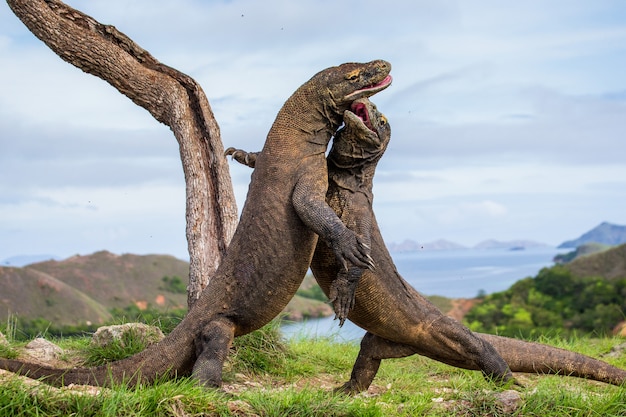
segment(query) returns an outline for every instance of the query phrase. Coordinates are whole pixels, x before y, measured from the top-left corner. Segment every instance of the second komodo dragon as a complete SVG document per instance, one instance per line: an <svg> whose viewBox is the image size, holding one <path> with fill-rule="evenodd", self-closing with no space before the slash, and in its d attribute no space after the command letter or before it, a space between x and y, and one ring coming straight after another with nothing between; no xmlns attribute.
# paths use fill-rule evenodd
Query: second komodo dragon
<svg viewBox="0 0 626 417"><path fill-rule="evenodd" d="M382 359L404 357L417 353L460 368L480 370L487 375L504 376L502 370L494 372L501 356L513 372L559 374L586 378L622 386L626 381L626 371L585 355L541 344L493 335L474 333L458 322L446 316L435 306L408 284L399 274L380 234L372 208L372 180L377 162L385 150L390 138L390 127L386 118L367 100L358 100L352 107L357 114L347 111L344 116L345 126L338 133L328 157L329 184L327 200L346 225L353 227L358 222L372 224L370 236L363 239L370 242L376 269L363 271L356 290L354 308L348 315L349 319L367 331L361 343L361 348L350 379L341 389L350 394L367 389L375 377ZM324 244L318 244L311 266L316 279L326 294L330 295L340 269ZM229 149L237 161L253 166L257 154Z"/></svg>
<svg viewBox="0 0 626 417"><path fill-rule="evenodd" d="M304 84L285 102L269 132L263 149L264 157L259 158L250 186L239 224L224 259L199 298L179 325L162 341L129 358L98 367L86 368L60 369L14 360L0 359L0 368L43 380L53 385L85 384L98 385L147 383L165 377L190 374L207 386L220 386L223 365L233 338L260 328L280 313L295 294L309 266L319 235L329 243L340 264L355 263L364 268L370 265L367 249L352 231L346 228L325 201L327 185L327 171L325 153L331 136L341 124L343 113L355 99L371 96L390 85L390 63L378 60L367 63L348 63L321 71Z"/></svg>

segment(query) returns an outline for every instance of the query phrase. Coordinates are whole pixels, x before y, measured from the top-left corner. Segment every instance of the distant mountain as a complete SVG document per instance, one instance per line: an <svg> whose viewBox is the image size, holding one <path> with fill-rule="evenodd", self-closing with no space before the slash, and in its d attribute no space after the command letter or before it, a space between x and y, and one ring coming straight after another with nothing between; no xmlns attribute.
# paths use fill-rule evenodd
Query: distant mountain
<svg viewBox="0 0 626 417"><path fill-rule="evenodd" d="M395 243L393 242L387 245L390 252L402 253L411 252L415 252L425 250L443 250L466 249L466 247L457 243L441 239L431 242L421 243L408 239L400 243Z"/></svg>
<svg viewBox="0 0 626 417"><path fill-rule="evenodd" d="M522 240L500 241L495 240L491 239L492 240L486 240L479 243L474 246L474 249L502 249L519 250L533 248L543 247L547 247L548 245L538 242L527 240Z"/></svg>
<svg viewBox="0 0 626 417"><path fill-rule="evenodd" d="M557 248L575 248L585 243L590 243L594 242L609 245L618 245L626 243L626 226L617 225L606 222L604 222L596 227L580 236L579 238L563 242Z"/></svg>

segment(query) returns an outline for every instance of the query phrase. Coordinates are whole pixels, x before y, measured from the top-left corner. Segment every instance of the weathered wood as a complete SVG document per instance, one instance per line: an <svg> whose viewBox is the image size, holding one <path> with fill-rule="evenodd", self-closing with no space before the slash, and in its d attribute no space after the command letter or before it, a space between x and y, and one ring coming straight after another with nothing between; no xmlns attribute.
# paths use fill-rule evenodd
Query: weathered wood
<svg viewBox="0 0 626 417"><path fill-rule="evenodd" d="M237 210L227 162L224 157L219 128L203 90L192 78L157 61L153 56L111 25L105 25L57 0L6 0L12 10L34 35L41 40L65 61L106 81L137 104L150 112L156 120L169 126L178 141L186 184L186 234L190 259L190 270L188 296L189 307L197 299L217 267L235 230L237 222Z"/></svg>

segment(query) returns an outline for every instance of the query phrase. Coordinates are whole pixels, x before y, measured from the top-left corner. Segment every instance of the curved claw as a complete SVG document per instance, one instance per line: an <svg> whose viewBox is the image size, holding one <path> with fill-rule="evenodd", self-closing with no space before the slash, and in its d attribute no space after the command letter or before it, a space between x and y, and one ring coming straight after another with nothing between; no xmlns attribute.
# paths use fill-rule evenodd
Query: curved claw
<svg viewBox="0 0 626 417"><path fill-rule="evenodd" d="M363 243L361 239L354 232L349 229L345 229L335 241L331 242L331 245L335 254L338 264L342 266L341 270L344 272L348 271L348 262L350 262L353 266L364 269L374 269L374 262L370 255L369 245Z"/></svg>
<svg viewBox="0 0 626 417"><path fill-rule="evenodd" d="M249 152L231 147L229 147L224 151L225 156L232 155L232 159L238 162L251 168L254 168L256 161L258 153L254 152Z"/></svg>

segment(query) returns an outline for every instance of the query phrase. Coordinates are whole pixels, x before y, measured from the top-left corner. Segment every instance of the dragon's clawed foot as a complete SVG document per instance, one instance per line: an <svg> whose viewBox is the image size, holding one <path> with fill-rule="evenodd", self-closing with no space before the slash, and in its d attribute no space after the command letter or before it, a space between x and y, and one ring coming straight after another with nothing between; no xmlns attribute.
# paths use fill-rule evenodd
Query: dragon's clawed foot
<svg viewBox="0 0 626 417"><path fill-rule="evenodd" d="M338 387L333 390L335 393L348 395L352 396L358 394L363 391L367 389L365 388L359 387L357 383L355 381L351 380Z"/></svg>
<svg viewBox="0 0 626 417"><path fill-rule="evenodd" d="M339 326L342 327L349 313L355 305L355 295L358 279L351 281L346 273L340 273L336 279L332 283L330 289L330 302L332 303L335 314L335 319L339 319Z"/></svg>

